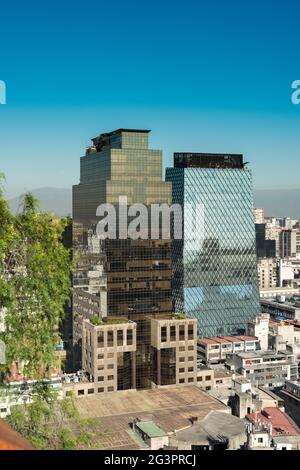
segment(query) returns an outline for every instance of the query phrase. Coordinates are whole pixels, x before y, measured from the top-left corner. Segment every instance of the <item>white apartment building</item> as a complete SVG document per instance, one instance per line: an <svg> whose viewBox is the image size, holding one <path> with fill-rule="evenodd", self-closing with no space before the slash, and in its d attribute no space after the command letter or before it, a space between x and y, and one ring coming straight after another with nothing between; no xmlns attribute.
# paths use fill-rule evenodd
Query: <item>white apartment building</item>
<svg viewBox="0 0 300 470"><path fill-rule="evenodd" d="M274 287L278 286L277 285L278 280L277 273L277 263L276 259L272 258L260 258L258 261L258 274L259 288L262 289Z"/></svg>
<svg viewBox="0 0 300 470"><path fill-rule="evenodd" d="M260 348L262 350L266 350L268 349L268 345L269 327L270 315L266 313L262 313L262 314L257 316L253 321L249 322L248 321L247 330L249 336L255 337L258 339Z"/></svg>

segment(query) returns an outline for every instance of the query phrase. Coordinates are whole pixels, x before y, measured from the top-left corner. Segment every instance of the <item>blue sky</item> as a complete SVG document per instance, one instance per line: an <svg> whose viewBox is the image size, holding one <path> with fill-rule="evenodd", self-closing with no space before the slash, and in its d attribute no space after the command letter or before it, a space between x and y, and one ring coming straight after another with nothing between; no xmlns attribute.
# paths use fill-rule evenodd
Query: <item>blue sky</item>
<svg viewBox="0 0 300 470"><path fill-rule="evenodd" d="M165 165L171 165L173 151L242 152L251 164L256 188L300 188L300 106L291 104L291 82L300 78L299 31L300 7L296 1L277 2L218 0L210 2L200 0L170 1L106 1L64 2L12 1L1 6L0 31L0 78L7 84L7 105L0 105L0 170L6 173L8 196L43 186L68 187L79 181L79 159L90 139L99 133L122 127L152 128L151 147L164 149Z"/></svg>

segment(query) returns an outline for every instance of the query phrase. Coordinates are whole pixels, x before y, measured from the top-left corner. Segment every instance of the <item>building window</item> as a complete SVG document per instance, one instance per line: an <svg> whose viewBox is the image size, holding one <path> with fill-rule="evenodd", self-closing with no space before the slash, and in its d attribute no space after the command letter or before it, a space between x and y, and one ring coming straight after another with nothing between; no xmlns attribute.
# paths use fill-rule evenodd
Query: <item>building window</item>
<svg viewBox="0 0 300 470"><path fill-rule="evenodd" d="M188 359L188 361L194 361L194 356L189 356Z"/></svg>
<svg viewBox="0 0 300 470"><path fill-rule="evenodd" d="M108 380L113 380L114 379L114 375L109 375L108 378Z"/></svg>
<svg viewBox="0 0 300 470"><path fill-rule="evenodd" d="M190 340L194 339L194 326L193 324L189 324L188 327L188 339Z"/></svg>
<svg viewBox="0 0 300 470"><path fill-rule="evenodd" d="M99 331L101 332L98 332L98 336L97 338L98 344L98 348L103 348L104 346L104 335L103 331Z"/></svg>
<svg viewBox="0 0 300 470"><path fill-rule="evenodd" d="M180 378L179 381L180 385L181 384L185 382L185 379L184 378Z"/></svg>
<svg viewBox="0 0 300 470"><path fill-rule="evenodd" d="M93 389L88 389L88 394L94 394L94 389L92 388Z"/></svg>
<svg viewBox="0 0 300 470"><path fill-rule="evenodd" d="M133 343L133 333L132 329L128 329L127 332L127 345L132 345Z"/></svg>
<svg viewBox="0 0 300 470"><path fill-rule="evenodd" d="M205 380L209 381L210 379L211 381L211 376L209 375L207 376L205 376Z"/></svg>
<svg viewBox="0 0 300 470"><path fill-rule="evenodd" d="M113 358L114 357L114 353L108 353L107 356L107 358Z"/></svg>
<svg viewBox="0 0 300 470"><path fill-rule="evenodd" d="M98 388L98 393L103 393L104 392L104 388L103 387L99 387L101 388Z"/></svg>
<svg viewBox="0 0 300 470"><path fill-rule="evenodd" d="M122 346L123 344L123 330L118 330L117 333L117 344L118 346Z"/></svg>
<svg viewBox="0 0 300 470"><path fill-rule="evenodd" d="M194 378L193 377L189 377L191 378L188 378L188 382L190 383L194 382Z"/></svg>
<svg viewBox="0 0 300 470"><path fill-rule="evenodd" d="M100 360L104 359L104 354L98 354L98 360Z"/></svg>
<svg viewBox="0 0 300 470"><path fill-rule="evenodd" d="M99 365L97 368L98 371L104 370L104 365Z"/></svg>
<svg viewBox="0 0 300 470"><path fill-rule="evenodd" d="M198 376L197 379L198 382L202 382L203 379L202 376Z"/></svg>
<svg viewBox="0 0 300 470"><path fill-rule="evenodd" d="M179 360L179 362L185 362L185 357L180 357Z"/></svg>
<svg viewBox="0 0 300 470"><path fill-rule="evenodd" d="M185 368L180 368L179 371L179 373L184 373L185 372Z"/></svg>
<svg viewBox="0 0 300 470"><path fill-rule="evenodd" d="M161 342L166 342L167 340L167 329L164 325L164 327L161 327Z"/></svg>
<svg viewBox="0 0 300 470"><path fill-rule="evenodd" d="M114 387L113 386L109 386L107 389L108 392L113 392L114 391Z"/></svg>
<svg viewBox="0 0 300 470"><path fill-rule="evenodd" d="M185 339L185 325L179 325L179 340L182 341Z"/></svg>
<svg viewBox="0 0 300 470"><path fill-rule="evenodd" d="M113 330L109 330L107 333L107 346L109 347L113 347L114 345L114 332Z"/></svg>
<svg viewBox="0 0 300 470"><path fill-rule="evenodd" d="M114 364L108 364L107 369L112 370L110 369L114 369Z"/></svg>
<svg viewBox="0 0 300 470"><path fill-rule="evenodd" d="M84 389L80 389L79 391L78 389L78 396L80 396L84 395Z"/></svg>
<svg viewBox="0 0 300 470"><path fill-rule="evenodd" d="M170 341L176 341L176 328L174 325L170 327Z"/></svg>
<svg viewBox="0 0 300 470"><path fill-rule="evenodd" d="M188 351L193 351L194 350L194 346L188 346Z"/></svg>
<svg viewBox="0 0 300 470"><path fill-rule="evenodd" d="M188 367L188 372L193 372L194 371L194 367Z"/></svg>
<svg viewBox="0 0 300 470"><path fill-rule="evenodd" d="M102 376L98 376L98 382L104 381L104 377Z"/></svg>

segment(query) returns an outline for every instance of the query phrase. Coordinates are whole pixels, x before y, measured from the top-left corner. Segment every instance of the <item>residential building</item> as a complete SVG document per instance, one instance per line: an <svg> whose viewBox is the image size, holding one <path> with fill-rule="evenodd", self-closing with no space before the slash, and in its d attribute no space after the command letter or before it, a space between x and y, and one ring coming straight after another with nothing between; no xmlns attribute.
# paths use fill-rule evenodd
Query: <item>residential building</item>
<svg viewBox="0 0 300 470"><path fill-rule="evenodd" d="M278 271L277 260L273 258L259 258L258 261L258 280L260 289L272 288L278 286Z"/></svg>
<svg viewBox="0 0 300 470"><path fill-rule="evenodd" d="M273 351L255 351L251 352L242 352L229 355L226 360L226 366L237 373L250 380L251 384L268 388L282 387L286 380L296 380L298 376L297 367L293 353L286 351L275 352Z"/></svg>
<svg viewBox="0 0 300 470"><path fill-rule="evenodd" d="M253 209L253 193L251 172L244 162L242 155L190 153L174 153L174 168L166 168L166 180L172 183L172 200L174 204L180 204L183 208L183 240L173 240L173 292L175 311L185 311L187 315L197 319L199 335L203 337L221 335L244 334L247 322L260 312L257 273L257 266Z"/></svg>
<svg viewBox="0 0 300 470"><path fill-rule="evenodd" d="M255 319L249 322L248 321L247 331L249 335L257 338L259 342L259 349L263 350L267 350L268 349L268 345L269 327L270 315L265 313L258 315Z"/></svg>
<svg viewBox="0 0 300 470"><path fill-rule="evenodd" d="M270 437L269 442L268 439L266 447L270 446L275 450L300 450L300 430L296 424L282 411L277 408L272 407L268 407L263 409L261 413L251 413L247 415L247 419L252 426L248 427L248 431L250 435L253 433L261 432L268 433ZM255 447L263 447L264 441L262 435L260 440L259 438Z"/></svg>
<svg viewBox="0 0 300 470"><path fill-rule="evenodd" d="M251 336L224 336L226 337L199 338L197 343L198 351L198 355L200 359L206 363L216 363L225 362L227 354L240 352L243 351L253 351L257 348L258 342L258 338Z"/></svg>
<svg viewBox="0 0 300 470"><path fill-rule="evenodd" d="M281 398L284 400L284 404L286 413L295 421L298 426L300 426L300 381L289 381L287 380L283 389L281 389L279 393Z"/></svg>

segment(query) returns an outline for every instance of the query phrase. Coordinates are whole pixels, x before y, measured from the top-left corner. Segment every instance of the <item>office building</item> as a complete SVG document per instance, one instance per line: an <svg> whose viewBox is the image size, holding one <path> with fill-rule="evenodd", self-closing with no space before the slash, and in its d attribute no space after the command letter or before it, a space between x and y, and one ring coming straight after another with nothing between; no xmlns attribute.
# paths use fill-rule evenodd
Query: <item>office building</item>
<svg viewBox="0 0 300 470"><path fill-rule="evenodd" d="M148 148L148 130L119 129L92 139L92 144L81 159L79 184L73 187L73 245L77 259L73 279L74 290L73 301L73 338L76 368L81 367L88 373L95 386L88 387L96 393L119 390L149 388L166 384L193 383L196 379L196 345L193 350L188 350L196 340L196 330L193 319L186 319L184 315L176 319L172 313L171 271L172 265L172 241L148 219L148 232L135 239L121 232L124 219L124 206L143 205L148 209L154 204L171 204L171 183L162 181L162 151ZM100 204L106 204L115 209L115 237L101 238L96 230L100 219L95 215ZM171 335L167 342L161 340L159 348L155 340L161 320L165 326L161 326L163 339L165 330ZM132 344L128 344L128 334L132 330ZM152 229L156 230L156 238L152 236ZM185 363L185 356L193 359ZM128 223L133 220L128 212ZM193 330L194 339L190 338ZM98 376L103 383L98 383Z"/></svg>
<svg viewBox="0 0 300 470"><path fill-rule="evenodd" d="M253 193L251 172L243 161L243 155L188 153L175 153L174 158L174 168L168 168L166 172L166 180L172 183L172 201L183 206L183 240L174 239L173 258L173 294L175 310L184 310L186 314L198 320L198 331L200 336L211 336L243 334L248 320L252 319L260 312L253 210Z"/></svg>

